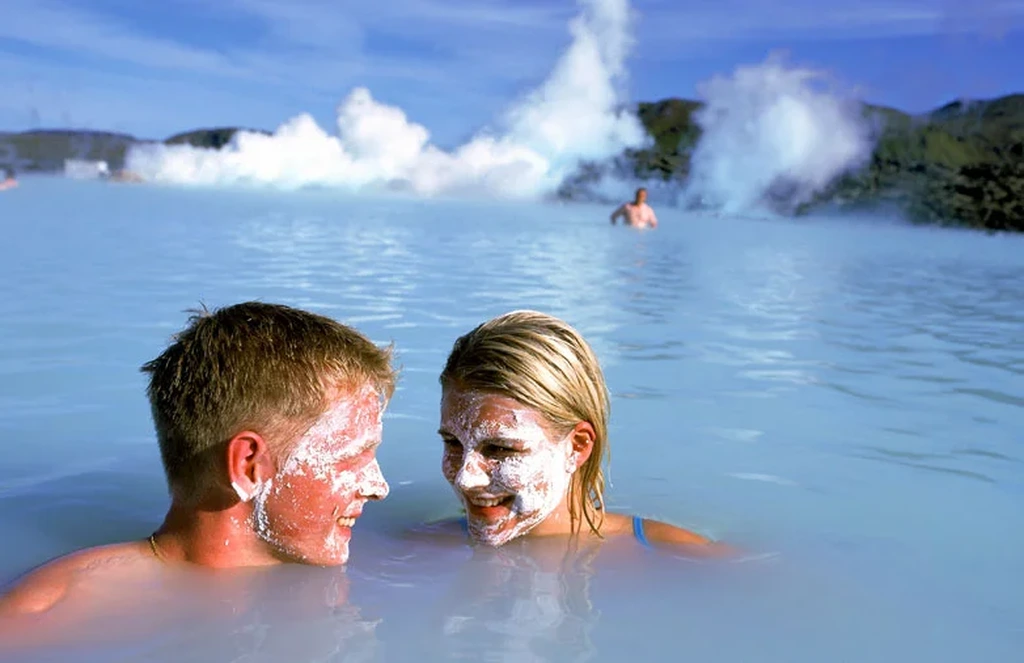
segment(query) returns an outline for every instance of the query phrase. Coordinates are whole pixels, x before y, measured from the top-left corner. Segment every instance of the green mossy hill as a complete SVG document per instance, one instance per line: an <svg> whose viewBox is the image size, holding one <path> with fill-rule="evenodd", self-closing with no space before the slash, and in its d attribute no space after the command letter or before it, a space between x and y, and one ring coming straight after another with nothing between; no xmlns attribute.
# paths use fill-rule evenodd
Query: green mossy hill
<svg viewBox="0 0 1024 663"><path fill-rule="evenodd" d="M635 111L652 139L650 146L644 149L627 149L620 155L605 163L584 162L561 185L553 197L562 200L592 200L610 204L618 201L607 198L594 189L594 185L607 175L627 180L661 180L682 186L690 172L690 155L701 134L701 130L692 114L703 106L700 102L672 98L652 103L640 103Z"/></svg>
<svg viewBox="0 0 1024 663"><path fill-rule="evenodd" d="M234 127L222 127L218 128L202 129L176 134L166 139L163 143L172 145L183 144L204 148L219 149L231 142L235 134L241 131L270 135L267 131L252 129L245 129Z"/></svg>
<svg viewBox="0 0 1024 663"><path fill-rule="evenodd" d="M896 202L911 219L918 222L965 225L993 230L1024 230L1024 218L1020 201L1024 199L1024 95L1013 95L988 101L952 103L918 118L907 116L885 126L869 162L865 167L840 179L807 206L808 211L821 202L836 202L843 206L866 208L878 202Z"/></svg>
<svg viewBox="0 0 1024 663"><path fill-rule="evenodd" d="M636 175L644 179L660 177L665 180L685 180L689 173L690 155L702 133L693 116L703 105L699 102L682 99L667 99L657 102L639 104L637 110L638 117L653 139L654 145L648 149L628 151L628 155L635 164Z"/></svg>
<svg viewBox="0 0 1024 663"><path fill-rule="evenodd" d="M878 130L878 141L867 165L843 177L812 200L796 209L799 215L822 207L866 209L896 204L911 219L918 222L965 225L987 229L1024 231L1024 219L1021 202L1024 198L1024 93L990 100L954 102L924 115L913 116L891 108L865 105L865 116ZM703 106L699 102L682 99L668 99L657 102L638 104L638 115L654 141L649 149L627 151L618 163L621 168L624 159L630 174L641 179L658 179L683 183L689 174L690 156L702 133L693 114ZM591 164L577 180L583 181L596 172Z"/></svg>
<svg viewBox="0 0 1024 663"><path fill-rule="evenodd" d="M1024 199L1024 93L990 100L953 102L924 115L909 115L893 108L865 105L865 118L877 129L875 149L865 166L838 179L829 188L793 210L804 215L822 207L860 209L899 207L910 219L925 223L958 224L988 229L1024 231L1020 200ZM558 197L570 199L587 195L588 186L609 172L643 180L660 180L682 185L689 175L691 155L702 134L694 115L702 106L701 102L675 98L637 105L637 114L653 141L648 149L628 150L608 164L586 164L558 190ZM117 133L64 130L39 130L17 133L0 133L0 167L9 166L20 172L61 172L66 159L105 160L113 171L123 168L126 153L132 145L152 142ZM204 128L170 136L163 143L219 149L231 142L239 127Z"/></svg>

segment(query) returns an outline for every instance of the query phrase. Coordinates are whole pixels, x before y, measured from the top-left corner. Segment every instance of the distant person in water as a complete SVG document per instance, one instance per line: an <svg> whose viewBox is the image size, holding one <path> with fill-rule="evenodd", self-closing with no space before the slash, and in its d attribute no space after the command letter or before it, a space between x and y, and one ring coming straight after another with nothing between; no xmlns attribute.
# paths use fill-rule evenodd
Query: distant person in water
<svg viewBox="0 0 1024 663"><path fill-rule="evenodd" d="M690 554L717 557L728 550L693 532L662 522L605 511L603 463L608 452L609 396L598 359L584 338L565 321L535 311L516 311L494 318L456 340L440 378L442 393L439 433L443 442L442 471L467 513L464 519L440 524L454 533L459 526L477 544L498 547L522 537L566 536L592 543L629 536L642 546L666 546Z"/></svg>
<svg viewBox="0 0 1024 663"><path fill-rule="evenodd" d="M18 182L14 170L10 168L3 168L3 178L0 182L0 190L12 189L18 186Z"/></svg>
<svg viewBox="0 0 1024 663"><path fill-rule="evenodd" d="M652 208L646 203L648 191L644 188L639 188L636 192L634 201L625 203L615 210L609 219L614 226L620 217L624 219L625 225L640 228L656 228L658 224L656 216Z"/></svg>
<svg viewBox="0 0 1024 663"><path fill-rule="evenodd" d="M384 499L389 489L375 458L382 432L382 415L395 386L389 350L379 348L359 332L325 317L281 305L249 302L193 316L188 326L160 356L141 367L149 376L148 395L172 502L162 525L149 538L83 550L55 560L30 573L0 600L0 616L45 612L59 602L76 599L78 604L93 605L105 579L154 575L163 566L230 568L274 565L289 562L326 566L346 564L353 525L368 501Z"/></svg>
<svg viewBox="0 0 1024 663"><path fill-rule="evenodd" d="M120 169L106 176L109 181L123 183L141 183L144 181L142 177L135 172L124 169Z"/></svg>

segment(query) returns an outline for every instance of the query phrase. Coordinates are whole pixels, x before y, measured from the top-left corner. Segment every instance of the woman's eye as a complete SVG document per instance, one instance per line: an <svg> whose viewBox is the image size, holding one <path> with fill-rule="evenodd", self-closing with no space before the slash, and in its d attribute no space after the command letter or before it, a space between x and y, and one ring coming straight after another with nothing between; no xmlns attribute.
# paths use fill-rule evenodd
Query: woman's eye
<svg viewBox="0 0 1024 663"><path fill-rule="evenodd" d="M492 456L506 456L518 453L518 451L512 448L495 445L485 445L482 450L485 455Z"/></svg>

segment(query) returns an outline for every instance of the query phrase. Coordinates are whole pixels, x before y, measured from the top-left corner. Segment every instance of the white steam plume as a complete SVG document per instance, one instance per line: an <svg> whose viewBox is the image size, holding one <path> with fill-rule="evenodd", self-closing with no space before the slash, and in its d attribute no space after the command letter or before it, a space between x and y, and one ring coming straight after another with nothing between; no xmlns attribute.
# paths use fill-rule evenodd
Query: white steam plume
<svg viewBox="0 0 1024 663"><path fill-rule="evenodd" d="M863 164L873 149L873 128L863 117L861 106L814 86L826 78L823 74L799 68L788 68L775 56L762 65L739 67L731 77L716 77L699 87L705 105L694 116L703 133L691 156L690 175L685 198L730 213L754 211L760 209L788 210L808 200L842 174Z"/></svg>
<svg viewBox="0 0 1024 663"><path fill-rule="evenodd" d="M553 191L582 159L599 160L644 144L648 137L635 115L624 110L619 90L626 73L624 64L631 46L631 11L627 0L578 0L580 12L569 25L573 40L547 80L502 118L503 133L484 132L449 153L429 144L429 131L408 119L401 109L379 103L366 88L355 88L337 108L337 136L329 135L306 113L286 122L271 136L241 131L220 151L183 146L148 145L134 148L127 157L127 168L147 180L186 184L250 184L295 188L310 185L350 188L402 188L424 195L466 192L504 197L535 197Z"/></svg>

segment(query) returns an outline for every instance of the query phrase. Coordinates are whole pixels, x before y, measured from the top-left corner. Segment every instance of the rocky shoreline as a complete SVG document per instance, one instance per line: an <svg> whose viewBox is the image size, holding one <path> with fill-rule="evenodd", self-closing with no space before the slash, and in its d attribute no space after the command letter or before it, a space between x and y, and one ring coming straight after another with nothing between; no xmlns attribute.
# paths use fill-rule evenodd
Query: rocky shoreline
<svg viewBox="0 0 1024 663"><path fill-rule="evenodd" d="M929 113L913 116L891 108L865 105L864 111L879 128L874 153L863 167L840 178L814 198L784 212L802 216L822 209L867 211L872 209L897 210L916 223L968 226L991 231L1024 231L1024 93L990 100L954 102ZM556 195L568 201L588 196L588 185L609 172L632 179L680 187L685 185L690 169L690 155L702 135L694 115L701 107L700 101L669 99L637 105L637 114L653 139L650 148L629 151L605 164L582 164L577 174L566 181ZM239 128L223 127L184 132L156 142L123 134L91 131L43 130L0 134L0 166L10 166L20 172L63 172L65 160L106 161L112 171L122 170L129 147L146 143L183 144L218 149L229 143Z"/></svg>

